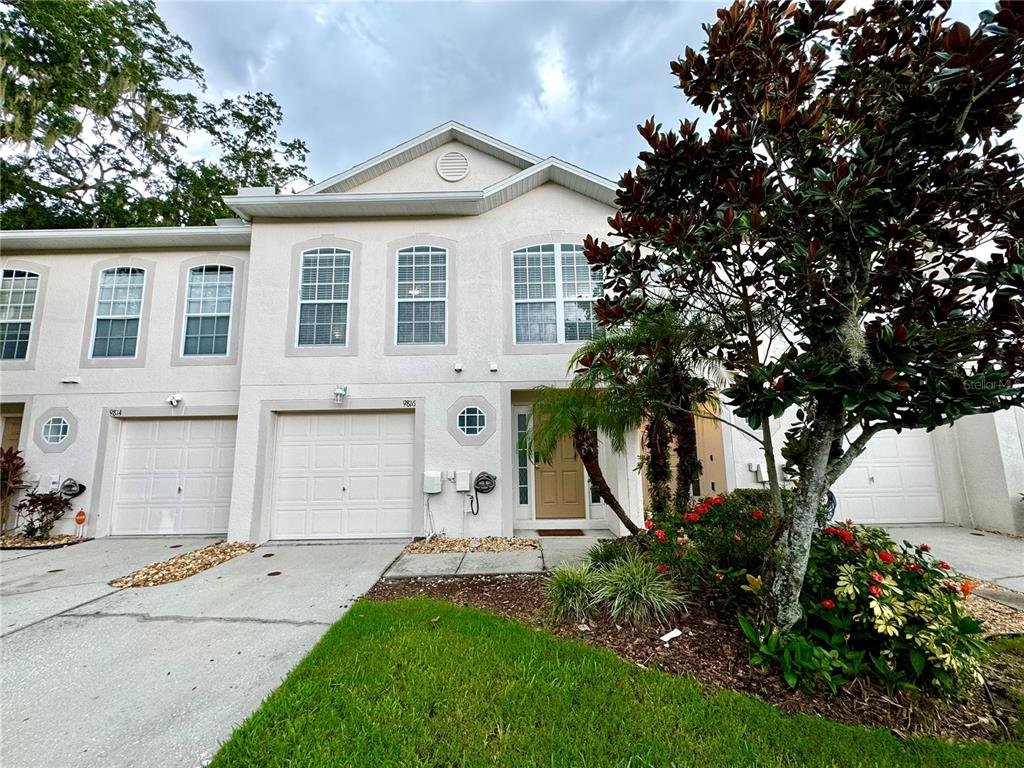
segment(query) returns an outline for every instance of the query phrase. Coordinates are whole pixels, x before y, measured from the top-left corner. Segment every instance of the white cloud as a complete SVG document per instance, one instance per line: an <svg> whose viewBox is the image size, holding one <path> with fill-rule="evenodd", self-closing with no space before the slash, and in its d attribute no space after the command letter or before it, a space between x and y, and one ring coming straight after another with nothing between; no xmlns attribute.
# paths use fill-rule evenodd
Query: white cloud
<svg viewBox="0 0 1024 768"><path fill-rule="evenodd" d="M564 44L558 31L553 29L533 47L536 58L535 66L538 88L523 99L523 108L533 120L547 122L564 118L576 105L578 87L567 65Z"/></svg>

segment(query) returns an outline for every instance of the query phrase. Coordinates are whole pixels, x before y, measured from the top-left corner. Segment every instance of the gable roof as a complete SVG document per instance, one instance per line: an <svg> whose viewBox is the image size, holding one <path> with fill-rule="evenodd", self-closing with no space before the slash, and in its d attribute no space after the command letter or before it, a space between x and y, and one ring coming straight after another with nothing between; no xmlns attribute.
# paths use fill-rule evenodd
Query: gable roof
<svg viewBox="0 0 1024 768"><path fill-rule="evenodd" d="M225 203L238 215L249 220L255 217L280 218L351 218L377 216L413 216L432 215L465 216L478 215L510 201L543 184L551 182L614 208L617 189L616 183L554 157L543 159L455 122L448 122L363 163L295 194L273 194L260 189L240 190L239 194L223 197ZM377 192L348 192L359 185L454 140L458 141L520 168L518 172L479 191Z"/></svg>
<svg viewBox="0 0 1024 768"><path fill-rule="evenodd" d="M250 220L254 217L295 218L356 218L374 216L418 216L429 215L468 216L479 215L510 201L548 182L552 182L614 208L617 188L613 182L554 158L548 158L481 191L465 191L410 193L329 193L281 195L274 194L225 196L224 200L236 213Z"/></svg>
<svg viewBox="0 0 1024 768"><path fill-rule="evenodd" d="M449 121L352 168L302 190L297 194L343 193L448 143L452 141L457 141L519 168L524 169L539 162L540 158L466 126L454 121Z"/></svg>

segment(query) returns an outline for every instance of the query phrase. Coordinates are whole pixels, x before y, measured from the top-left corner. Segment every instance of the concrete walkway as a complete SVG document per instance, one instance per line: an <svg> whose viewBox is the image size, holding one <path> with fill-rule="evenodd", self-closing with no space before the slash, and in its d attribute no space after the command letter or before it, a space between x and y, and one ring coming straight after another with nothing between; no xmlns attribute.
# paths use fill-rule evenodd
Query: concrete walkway
<svg viewBox="0 0 1024 768"><path fill-rule="evenodd" d="M887 527L888 531L896 542L907 540L914 545L924 543L930 544L932 555L948 562L957 570L969 576L990 581L1009 589L1024 592L1024 540L1002 535L947 525Z"/></svg>
<svg viewBox="0 0 1024 768"><path fill-rule="evenodd" d="M599 540L597 535L566 537L539 537L540 549L494 552L444 553L432 554L404 554L385 574L386 578L396 579L411 578L433 578L454 576L540 573L554 568L564 563L580 560L586 551Z"/></svg>
<svg viewBox="0 0 1024 768"><path fill-rule="evenodd" d="M0 720L3 724L0 763L4 768L132 766L194 768L205 765L237 725L253 712L346 609L372 585L399 554L405 542L336 544L321 546L265 546L181 582L148 588L116 590L105 583L141 566L208 543L207 539L162 537L146 539L102 539L63 549L0 559L2 627L0 677Z"/></svg>

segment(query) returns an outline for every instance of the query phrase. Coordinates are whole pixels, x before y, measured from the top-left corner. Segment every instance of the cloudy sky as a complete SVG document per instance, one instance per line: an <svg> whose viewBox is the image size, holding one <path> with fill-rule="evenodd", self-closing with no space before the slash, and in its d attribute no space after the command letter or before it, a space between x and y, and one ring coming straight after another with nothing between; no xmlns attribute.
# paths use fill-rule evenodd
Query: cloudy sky
<svg viewBox="0 0 1024 768"><path fill-rule="evenodd" d="M666 124L697 115L674 87L668 64L689 46L699 48L704 36L701 28L727 0L679 2L568 2L378 3L162 0L157 7L171 30L193 43L195 60L205 68L210 99L256 90L272 92L284 108L283 136L304 138L309 146L309 174L319 180L345 169L452 118L542 157L552 155L613 179L633 164L642 144L634 127L652 114ZM954 2L954 15L973 25L986 2ZM205 148L196 145L190 153L199 157Z"/></svg>

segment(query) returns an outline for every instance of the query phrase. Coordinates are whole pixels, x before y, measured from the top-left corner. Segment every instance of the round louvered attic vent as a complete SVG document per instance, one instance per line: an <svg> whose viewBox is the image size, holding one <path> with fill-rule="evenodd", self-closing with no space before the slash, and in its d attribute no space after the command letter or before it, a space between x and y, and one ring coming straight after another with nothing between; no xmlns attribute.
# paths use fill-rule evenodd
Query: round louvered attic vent
<svg viewBox="0 0 1024 768"><path fill-rule="evenodd" d="M459 151L448 151L437 158L436 167L438 173L441 178L449 182L456 182L462 180L468 175L469 169L469 163L467 157Z"/></svg>

